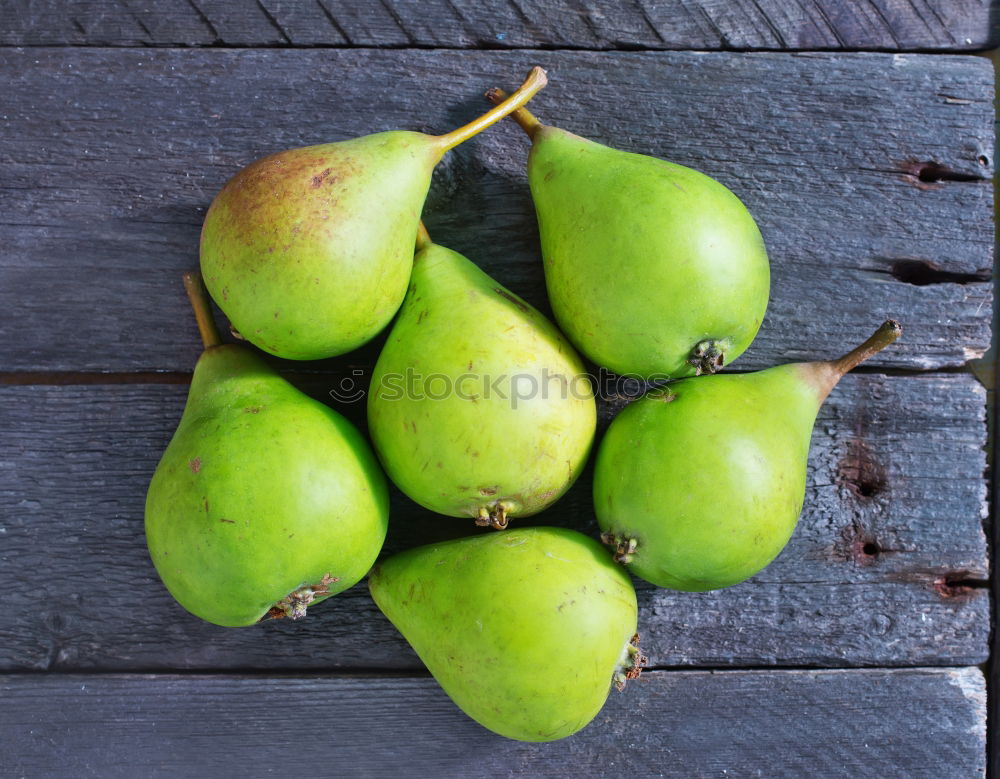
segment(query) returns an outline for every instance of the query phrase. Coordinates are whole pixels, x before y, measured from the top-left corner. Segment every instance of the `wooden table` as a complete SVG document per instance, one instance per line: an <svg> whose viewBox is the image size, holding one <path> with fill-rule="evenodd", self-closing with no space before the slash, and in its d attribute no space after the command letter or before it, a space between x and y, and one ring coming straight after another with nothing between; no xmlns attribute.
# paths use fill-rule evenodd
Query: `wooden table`
<svg viewBox="0 0 1000 779"><path fill-rule="evenodd" d="M989 60L960 53L995 46L988 0L771 1L469 2L181 2L15 0L6 4L0 29L0 699L0 774L15 776L750 776L803 775L971 777L986 770L986 679L991 624L986 391L971 369L991 344L994 74ZM724 591L690 595L639 585L641 631L651 667L577 736L548 746L511 743L482 729L456 709L359 586L313 610L306 620L231 631L202 623L175 605L158 580L145 550L142 521L145 486L181 412L199 345L178 274L196 265L199 227L212 196L237 168L267 152L392 128L444 131L482 111L485 87L514 85L533 63L549 68L551 84L532 105L545 120L595 139L693 166L721 180L743 198L762 226L773 264L773 296L765 326L737 370L835 355L893 315L906 326L902 341L841 382L821 412L813 439L805 513L787 550L757 578ZM532 206L523 175L527 142L505 122L450 154L436 174L425 217L432 234L544 310L546 306ZM395 492L387 552L468 531L460 522L431 516ZM325 364L280 364L291 380L318 397L370 368L378 344ZM595 531L587 474L540 522ZM364 404L340 408L361 423ZM605 424L620 402L601 407Z"/></svg>

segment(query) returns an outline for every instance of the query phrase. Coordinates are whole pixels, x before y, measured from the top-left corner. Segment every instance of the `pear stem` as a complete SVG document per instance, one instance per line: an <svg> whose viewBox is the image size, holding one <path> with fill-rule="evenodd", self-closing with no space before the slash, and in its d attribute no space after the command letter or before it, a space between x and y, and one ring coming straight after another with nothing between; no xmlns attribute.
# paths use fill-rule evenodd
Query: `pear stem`
<svg viewBox="0 0 1000 779"><path fill-rule="evenodd" d="M547 84L546 72L540 67L534 66L518 90L494 108L473 121L444 135L436 136L443 152L453 148L508 115L525 105L535 94Z"/></svg>
<svg viewBox="0 0 1000 779"><path fill-rule="evenodd" d="M543 125L527 108L519 108L511 113L511 117L519 124L529 137L534 138L536 133ZM495 105L500 105L508 97L505 91L497 87L493 87L485 93L486 98Z"/></svg>
<svg viewBox="0 0 1000 779"><path fill-rule="evenodd" d="M896 341L903 331L901 325L898 321L889 319L885 322L863 343L836 360L832 361L833 365L840 375L845 374L861 363Z"/></svg>
<svg viewBox="0 0 1000 779"><path fill-rule="evenodd" d="M799 364L808 377L809 382L816 388L821 402L825 399L843 376L859 364L893 343L902 334L902 327L897 320L886 320L867 340L838 359L827 361L804 363Z"/></svg>
<svg viewBox="0 0 1000 779"><path fill-rule="evenodd" d="M205 350L221 345L221 338L212 314L210 298L201 275L198 271L191 271L183 274L183 282L194 312L198 328Z"/></svg>
<svg viewBox="0 0 1000 779"><path fill-rule="evenodd" d="M428 248L433 242L423 222L421 220L418 224L415 246L415 250L418 252Z"/></svg>

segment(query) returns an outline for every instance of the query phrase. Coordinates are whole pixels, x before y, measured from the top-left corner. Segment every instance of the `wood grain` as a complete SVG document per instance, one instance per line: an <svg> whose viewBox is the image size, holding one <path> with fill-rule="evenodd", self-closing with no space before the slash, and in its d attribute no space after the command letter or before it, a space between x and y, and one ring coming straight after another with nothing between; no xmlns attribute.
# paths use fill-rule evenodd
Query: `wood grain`
<svg viewBox="0 0 1000 779"><path fill-rule="evenodd" d="M983 523L986 514L984 389L968 376L931 374L912 377L847 376L822 409L813 438L805 513L789 546L769 568L747 583L717 593L689 594L640 586L642 644L655 666L859 666L962 665L982 662L988 655L989 620L988 565ZM359 586L314 608L307 619L296 623L276 622L241 630L213 627L185 613L165 592L147 556L142 527L144 496L150 475L180 416L187 388L174 385L119 385L111 386L0 386L0 566L0 668L7 670L322 669L419 669L416 657ZM475 532L471 523L432 515L394 492L387 552ZM588 470L567 496L533 521L573 527L595 535ZM306 379L305 388L318 397L328 397L328 377ZM360 424L364 403L337 406ZM602 406L604 423L618 402Z"/></svg>
<svg viewBox="0 0 1000 779"><path fill-rule="evenodd" d="M678 0L674 2L631 0L591 3L574 0L509 0L505 2L433 0L384 0L375 4L326 0L293 3L286 0L174 0L146 4L131 0L9 0L0 45L190 46L283 46L489 48L689 49L974 50L996 46L995 3L988 0L867 0L863 3L826 0L804 3L763 0L736 3L731 0Z"/></svg>
<svg viewBox="0 0 1000 779"><path fill-rule="evenodd" d="M950 668L986 661L990 633L985 392L967 375L880 376L883 368L929 371L966 365L987 350L992 296L993 73L986 61L966 57L608 53L624 49L961 51L996 46L997 0L617 1L597 4L577 0L316 2L208 0L9 0L0 29L0 382L0 394L0 670L16 672L0 678L0 774L93 776L188 775L508 776L653 775L983 776L986 758L986 686L978 668ZM773 565L748 583L715 594L670 593L638 582L643 646L654 666L573 739L542 747L505 741L476 726L453 706L360 586L314 609L307 620L231 631L201 623L170 600L149 563L141 530L147 481L180 413L198 342L177 275L196 264L198 230L210 198L238 167L269 151L398 127L438 133L477 114L486 85L510 86L535 62L548 66L553 83L534 105L542 118L600 141L692 165L722 180L747 202L765 232L774 267L774 299L761 337L736 369L836 354L888 315L904 319L905 340L838 388L819 416L810 459L806 512L790 545ZM463 252L545 310L534 220L523 174L526 140L506 123L450 155L437 172L425 216L437 240ZM377 343L339 360L282 366L303 389L320 398L366 382ZM426 513L395 492L388 552L473 530ZM567 497L536 521L594 532L587 472ZM257 51L52 49L44 47L270 47ZM829 666L851 670L705 670L742 667ZM601 405L602 426L625 401L612 398ZM533 49L529 52L423 51L419 49ZM363 424L362 403L337 406ZM130 676L108 672L179 671L190 674Z"/></svg>
<svg viewBox="0 0 1000 779"><path fill-rule="evenodd" d="M285 775L460 777L497 776L627 776L631 777L778 776L978 777L985 768L985 691L982 673L977 668L949 669L810 671L647 672L611 698L592 724L573 737L550 744L525 744L496 737L460 712L431 678L59 675L0 677L0 724L6 737L0 769L16 776L62 775L80 777Z"/></svg>
<svg viewBox="0 0 1000 779"><path fill-rule="evenodd" d="M993 140L992 67L983 58L888 55L501 53L336 51L0 50L6 130L0 137L0 365L7 371L190 371L198 344L177 275L196 264L200 223L215 192L239 167L270 151L396 127L442 131L482 111L484 86L514 82L536 61L550 67L552 83L533 104L543 118L598 140L694 166L720 179L745 200L762 227L773 263L772 303L757 342L735 366L745 369L835 354L862 339L889 314L904 321L905 337L871 365L924 369L961 365L983 354L990 341ZM527 141L516 127L506 122L449 155L436 174L425 217L437 242L462 251L511 289L546 309L536 227L524 175ZM334 363L336 368L371 359L375 347Z"/></svg>

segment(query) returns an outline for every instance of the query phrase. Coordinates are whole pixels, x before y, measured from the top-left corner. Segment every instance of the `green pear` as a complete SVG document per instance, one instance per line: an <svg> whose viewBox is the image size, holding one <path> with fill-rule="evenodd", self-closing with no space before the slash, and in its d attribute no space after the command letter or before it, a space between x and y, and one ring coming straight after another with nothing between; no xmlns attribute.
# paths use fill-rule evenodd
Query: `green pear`
<svg viewBox="0 0 1000 779"><path fill-rule="evenodd" d="M434 168L444 153L528 101L545 83L545 72L536 67L513 99L462 128L441 136L405 131L389 131L345 141L285 151L256 161L236 174L217 195L206 216L201 237L201 268L209 291L241 335L259 348L281 357L301 360L320 359L345 353L369 341L389 322L403 299L410 273L417 225Z"/></svg>
<svg viewBox="0 0 1000 779"><path fill-rule="evenodd" d="M502 529L510 518L534 515L558 499L577 478L585 463L596 428L596 409L591 383L578 356L557 329L540 313L455 252L430 242L421 232L409 290L374 370L368 406L369 428L376 450L390 478L404 493L428 509L453 517L474 517L478 523Z"/></svg>
<svg viewBox="0 0 1000 779"><path fill-rule="evenodd" d="M200 618L222 626L246 626L267 617L303 617L307 606L352 586L366 574L382 547L388 524L388 488L373 452L357 429L338 413L294 389L247 347L219 344L204 288L194 274L185 277L206 347L197 364L181 421L156 469L147 493L145 527L149 552L162 581L179 604Z"/></svg>
<svg viewBox="0 0 1000 779"><path fill-rule="evenodd" d="M820 406L844 373L896 340L902 328L890 319L867 341L838 360L789 364L754 373L721 375L686 379L655 389L623 410L611 424L598 452L593 490L596 513L604 542L615 549L615 557L638 576L658 586L687 591L702 591L732 586L759 572L779 554L792 534L803 506L811 431Z"/></svg>
<svg viewBox="0 0 1000 779"><path fill-rule="evenodd" d="M594 540L568 529L537 527L499 532L412 549L380 562L368 578L374 601L407 640L453 702L481 725L507 738L535 742L556 740L571 735L588 724L603 706L613 682L622 690L626 679L637 677L644 660L638 651L636 596L629 577Z"/></svg>
<svg viewBox="0 0 1000 779"><path fill-rule="evenodd" d="M648 378L675 378L713 372L737 358L752 342L763 320L769 297L770 269L760 230L741 201L722 184L695 170L652 157L615 150L558 128L544 125L523 108L512 115L533 140L528 162L528 179L537 214L548 294L557 323L581 352L597 364L622 374ZM498 103L505 93L490 89L489 98Z"/></svg>

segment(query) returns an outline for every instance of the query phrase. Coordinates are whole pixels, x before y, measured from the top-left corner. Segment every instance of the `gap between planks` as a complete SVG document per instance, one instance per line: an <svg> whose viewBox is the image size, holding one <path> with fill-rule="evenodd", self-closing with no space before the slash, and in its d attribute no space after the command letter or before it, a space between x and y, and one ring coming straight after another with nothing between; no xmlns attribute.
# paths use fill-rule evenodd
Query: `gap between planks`
<svg viewBox="0 0 1000 779"><path fill-rule="evenodd" d="M433 679L431 672L410 667L337 667L327 671L311 668L297 670L285 667L272 668L228 666L187 668L176 666L130 667L126 670L112 668L58 667L47 668L13 668L0 671L0 677L145 677L229 677L355 679ZM749 664L727 665L705 664L660 664L643 666L642 674L667 674L698 673L714 675L728 673L770 673L873 672L921 671L944 672L977 668L988 678L989 660L974 665L957 665L950 663L935 665L923 660L912 664L884 665L863 665ZM974 586L985 588L991 586L989 580L983 580Z"/></svg>
<svg viewBox="0 0 1000 779"><path fill-rule="evenodd" d="M20 371L0 372L0 386L66 386L139 385L147 384L160 385L189 385L194 372L168 371L119 372L67 371ZM976 371L972 370L971 363L960 366L944 366L923 370L917 369L858 366L850 372L855 375L880 375L890 377L915 377L940 374L947 375L970 375L977 377ZM277 368L280 374L294 383L296 379L307 380L341 376L344 370L284 370ZM760 371L741 370L737 368L725 370L724 375L740 374ZM373 366L367 365L362 367L367 375L372 370ZM268 355L257 353L267 359Z"/></svg>
<svg viewBox="0 0 1000 779"><path fill-rule="evenodd" d="M576 46L560 44L549 46L504 46L482 45L473 47L456 45L416 44L355 45L341 44L306 44L284 43L262 44L213 43L184 45L173 43L137 45L120 45L101 42L96 44L78 43L0 43L0 50L63 49L103 49L121 51L180 50L186 51L217 50L284 50L293 51L322 50L422 52L428 51L510 53L554 53L565 52L624 53L633 54L670 52L700 54L729 53L776 53L793 55L826 54L889 54L955 56L970 56L985 55L997 48L992 45L963 49L868 47L854 47L850 48L814 46L799 48L761 47L736 47L723 44L710 48L629 46Z"/></svg>

